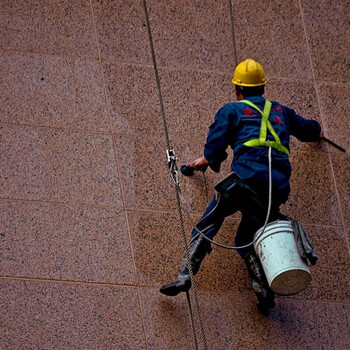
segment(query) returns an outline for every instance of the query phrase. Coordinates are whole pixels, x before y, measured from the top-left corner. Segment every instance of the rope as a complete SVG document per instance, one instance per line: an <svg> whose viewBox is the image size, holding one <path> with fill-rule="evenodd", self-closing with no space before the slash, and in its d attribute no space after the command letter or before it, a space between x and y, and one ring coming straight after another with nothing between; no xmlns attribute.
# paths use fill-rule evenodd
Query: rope
<svg viewBox="0 0 350 350"><path fill-rule="evenodd" d="M157 65L154 47L153 42L152 35L147 6L146 0L144 0L143 3L145 14L148 33L150 46L151 50L152 60L154 68L155 78L156 80L160 106L161 110L161 114L163 122L163 126L165 134L166 139L167 149L170 149L170 141L167 123L165 115L165 112L163 98L161 90L161 86L158 68Z"/></svg>
<svg viewBox="0 0 350 350"><path fill-rule="evenodd" d="M195 349L198 349L198 345L194 322L192 310L191 301L189 291L186 291L186 294L189 312L190 323L193 335L194 345L195 345Z"/></svg>
<svg viewBox="0 0 350 350"><path fill-rule="evenodd" d="M182 236L186 251L187 265L189 271L195 303L196 310L199 322L202 339L204 345L204 349L208 350L207 344L199 303L192 267L189 254L189 248L187 242L185 228L181 208L180 192L178 178L178 173L176 165L176 161L177 159L173 151L170 146L170 142L164 106L158 69L155 54L151 29L147 7L147 1L143 0L143 4L144 8L147 26L149 40L153 64L157 86L162 117L167 147L167 154L172 153L172 159L168 157L169 167L172 172L172 178L176 185L176 200L182 234ZM193 336L195 348L197 350L198 346L195 327L193 320L192 311L189 293L187 293L187 299L190 316L190 320Z"/></svg>
<svg viewBox="0 0 350 350"><path fill-rule="evenodd" d="M184 222L182 214L181 206L180 193L179 183L177 181L176 188L176 195L178 211L180 220L182 235L183 240L186 251L187 265L191 281L193 294L195 302L196 312L199 320L200 330L205 350L208 350L207 344L206 337L203 324L197 291L192 268L192 264L190 259L189 250L189 245L188 245L184 226ZM196 338L194 325L192 325L192 329L194 337L194 339ZM188 302L189 310L191 310L191 304ZM190 300L188 295L188 301Z"/></svg>
<svg viewBox="0 0 350 350"><path fill-rule="evenodd" d="M235 64L236 67L238 64L237 52L235 36L234 21L234 14L232 5L231 0L228 0L229 10L230 14L231 26L231 31L233 46L233 52Z"/></svg>

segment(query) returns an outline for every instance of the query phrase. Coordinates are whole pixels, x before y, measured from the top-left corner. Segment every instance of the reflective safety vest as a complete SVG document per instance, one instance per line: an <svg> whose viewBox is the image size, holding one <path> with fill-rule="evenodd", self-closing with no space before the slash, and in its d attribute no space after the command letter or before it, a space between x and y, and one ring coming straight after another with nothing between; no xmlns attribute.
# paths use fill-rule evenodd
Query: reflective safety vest
<svg viewBox="0 0 350 350"><path fill-rule="evenodd" d="M253 103L248 100L242 100L238 103L245 103L247 104L259 112L262 116L259 138L250 140L244 143L244 145L252 147L261 146L269 147L269 143L272 148L273 148L288 155L289 157L289 152L287 148L281 144L280 139L277 134L273 128L269 119L270 112L272 104L270 101L266 100L263 112ZM267 133L267 129L269 130L273 137L275 141L268 142L266 139Z"/></svg>

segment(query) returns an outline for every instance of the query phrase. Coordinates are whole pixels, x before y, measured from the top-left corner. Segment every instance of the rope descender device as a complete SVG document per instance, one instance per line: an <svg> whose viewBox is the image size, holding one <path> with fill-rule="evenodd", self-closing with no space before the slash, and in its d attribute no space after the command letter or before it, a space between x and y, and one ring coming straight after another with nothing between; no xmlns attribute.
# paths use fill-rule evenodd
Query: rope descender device
<svg viewBox="0 0 350 350"><path fill-rule="evenodd" d="M171 176L173 181L174 181L175 185L179 187L179 175L178 171L177 162L178 158L177 157L174 149L167 149L166 153L167 157L168 166L171 172Z"/></svg>

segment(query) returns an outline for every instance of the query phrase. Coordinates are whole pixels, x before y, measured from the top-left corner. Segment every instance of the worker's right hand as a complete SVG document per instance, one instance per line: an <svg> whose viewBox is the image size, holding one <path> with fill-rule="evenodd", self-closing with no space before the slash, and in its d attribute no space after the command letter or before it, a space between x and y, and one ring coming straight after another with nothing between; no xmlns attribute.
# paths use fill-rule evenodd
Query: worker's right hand
<svg viewBox="0 0 350 350"><path fill-rule="evenodd" d="M204 156L199 158L198 158L194 161L190 163L187 164L188 167L192 167L197 171L202 171L204 172L207 168L209 164L206 158Z"/></svg>

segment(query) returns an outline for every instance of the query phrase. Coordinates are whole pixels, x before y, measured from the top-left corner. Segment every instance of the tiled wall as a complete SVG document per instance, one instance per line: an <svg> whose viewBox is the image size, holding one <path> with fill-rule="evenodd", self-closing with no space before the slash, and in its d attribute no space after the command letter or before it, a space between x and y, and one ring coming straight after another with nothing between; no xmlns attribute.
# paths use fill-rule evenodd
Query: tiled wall
<svg viewBox="0 0 350 350"><path fill-rule="evenodd" d="M159 287L174 276L183 247L175 193L166 163L166 143L142 0L113 1L109 0L2 0L0 7L0 349L49 349L173 349L194 349L185 294L170 298L159 294ZM293 139L291 161L293 166L292 193L282 212L300 220L307 229L319 256L319 263L311 269L314 281L306 291L294 297L278 297L276 307L268 317L258 314L243 262L234 252L215 248L196 278L200 304L209 349L350 349L350 343L350 163L349 156L324 143L305 144ZM238 61L251 57L263 63L268 81L266 96L292 107L301 115L319 120L327 136L350 152L349 124L350 106L349 20L350 6L346 0L237 0L232 2ZM178 156L180 165L201 155L209 125L217 109L227 102L235 100L230 80L235 66L228 0L147 0L170 140ZM194 217L198 218L206 205L207 198L202 175L198 174L191 178L180 177L181 186ZM239 216L234 216L225 223L218 238L223 243L232 243ZM210 197L213 184L226 174L229 166L227 161L221 174L205 173ZM185 226L189 233L190 225L186 219Z"/></svg>

